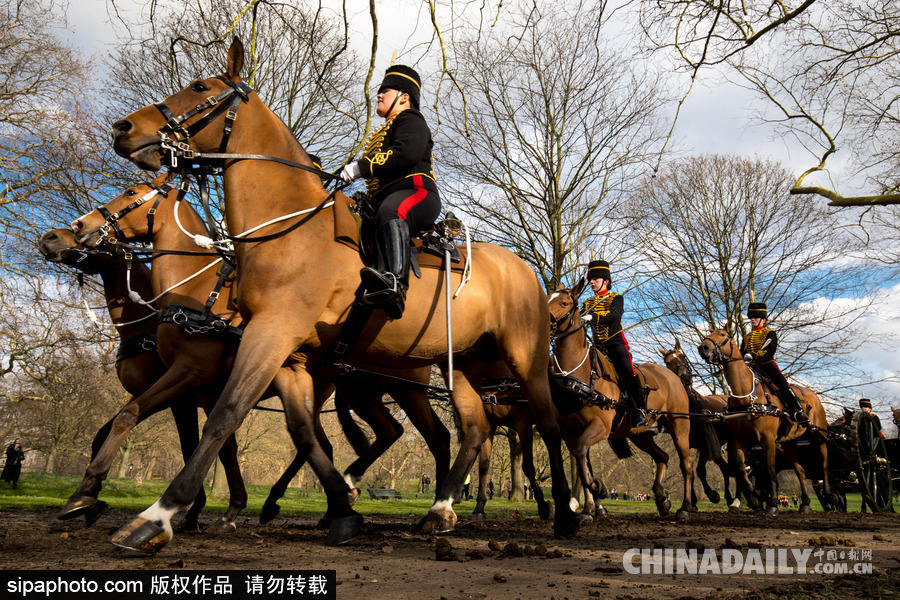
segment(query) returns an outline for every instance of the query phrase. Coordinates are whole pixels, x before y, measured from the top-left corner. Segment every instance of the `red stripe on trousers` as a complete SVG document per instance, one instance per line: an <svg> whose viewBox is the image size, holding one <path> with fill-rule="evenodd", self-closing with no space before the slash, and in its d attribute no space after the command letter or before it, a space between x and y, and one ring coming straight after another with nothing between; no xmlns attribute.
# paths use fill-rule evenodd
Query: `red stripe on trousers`
<svg viewBox="0 0 900 600"><path fill-rule="evenodd" d="M400 219L405 220L409 211L417 204L427 197L428 191L423 186L422 175L416 175L412 178L416 192L403 201L398 208L398 215Z"/></svg>

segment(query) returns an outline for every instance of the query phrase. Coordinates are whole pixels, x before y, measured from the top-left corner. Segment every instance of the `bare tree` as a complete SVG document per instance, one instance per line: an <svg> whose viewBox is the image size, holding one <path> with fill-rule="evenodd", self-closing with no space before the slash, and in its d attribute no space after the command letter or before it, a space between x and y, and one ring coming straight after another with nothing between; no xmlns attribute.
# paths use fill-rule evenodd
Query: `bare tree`
<svg viewBox="0 0 900 600"><path fill-rule="evenodd" d="M864 340L858 329L858 321L872 301L873 271L862 272L850 257L861 245L843 230L836 211L819 205L812 196L790 195L791 175L773 161L706 154L675 162L656 178L647 178L635 192L629 210L635 215L635 235L647 240L651 249L645 272L652 275L630 295L640 306L639 312L657 317L644 325L660 345L670 347L676 334L687 348L706 334L708 326L733 320L739 333L748 329L744 310L751 299L767 302L771 319L779 334L779 365L788 376L799 378L820 391L839 396L864 381L851 356ZM838 287L845 300L830 300Z"/></svg>
<svg viewBox="0 0 900 600"><path fill-rule="evenodd" d="M794 194L815 193L837 206L900 204L900 157L896 144L900 132L899 91L895 76L900 62L900 5L891 0L876 0L872 2L800 0L770 3L710 3L697 0L643 1L640 19L652 49L669 51L690 74L693 82L703 67L712 67L758 93L770 110L762 117L774 125L777 134L796 137L813 156L810 167L796 178L790 192ZM850 186L850 174L863 179L872 193L847 197L836 191L836 178L843 187ZM837 155L845 164L830 164ZM819 183L806 183L808 177Z"/></svg>
<svg viewBox="0 0 900 600"><path fill-rule="evenodd" d="M588 245L611 246L607 258L635 245L634 240L623 240L617 223L616 199L629 189L659 148L658 112L663 103L657 76L645 71L607 43L603 7L588 9L576 1L532 5L502 13L490 31L461 32L454 44L456 80L466 92L464 98L452 87L441 100L441 125L436 142L435 159L445 200L479 220L478 237L505 245L531 264L546 287L552 290L586 261L582 253Z"/></svg>

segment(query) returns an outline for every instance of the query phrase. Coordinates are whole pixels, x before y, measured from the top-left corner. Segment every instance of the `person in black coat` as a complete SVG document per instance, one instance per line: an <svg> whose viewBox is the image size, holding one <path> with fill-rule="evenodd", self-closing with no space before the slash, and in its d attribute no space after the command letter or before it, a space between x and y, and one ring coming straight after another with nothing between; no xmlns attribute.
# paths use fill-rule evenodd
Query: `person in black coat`
<svg viewBox="0 0 900 600"><path fill-rule="evenodd" d="M12 486L13 489L17 489L17 484L20 476L22 463L24 460L24 452L17 438L13 443L8 446L6 450L6 461L1 477L5 483L5 488Z"/></svg>
<svg viewBox="0 0 900 600"><path fill-rule="evenodd" d="M741 345L741 352L749 366L768 378L775 386L784 409L785 418L789 421L794 421L804 424L808 424L808 417L802 409L802 405L791 389L790 385L775 362L774 358L778 342L777 335L775 331L767 327L767 308L764 302L754 302L749 304L747 314L750 320L752 329L743 339Z"/></svg>
<svg viewBox="0 0 900 600"><path fill-rule="evenodd" d="M410 233L419 233L431 227L440 214L441 204L432 166L433 139L429 128L419 108L421 80L416 70L403 65L395 65L388 68L378 91L376 113L386 120L369 137L362 158L345 166L340 175L346 184L361 177L365 179L370 204L375 209L375 227L382 260L380 266L362 268L361 275L364 288L362 302L384 309L390 319L398 319L403 313L408 282L410 246Z"/></svg>
<svg viewBox="0 0 900 600"><path fill-rule="evenodd" d="M621 323L621 319L624 312L624 296L610 291L611 275L608 261L597 260L589 263L587 279L595 295L584 302L582 309L582 320L592 327L592 343L608 357L618 377L620 390L626 394L632 405L631 415L632 428L647 426L646 402Z"/></svg>

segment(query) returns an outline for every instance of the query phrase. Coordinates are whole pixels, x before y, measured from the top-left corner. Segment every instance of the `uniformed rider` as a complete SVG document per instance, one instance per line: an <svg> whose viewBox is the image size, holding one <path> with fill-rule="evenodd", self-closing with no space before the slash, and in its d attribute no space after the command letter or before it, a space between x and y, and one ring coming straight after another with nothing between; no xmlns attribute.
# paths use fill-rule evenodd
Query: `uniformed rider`
<svg viewBox="0 0 900 600"><path fill-rule="evenodd" d="M376 112L385 120L369 137L362 158L347 165L341 173L342 179L348 183L358 178L365 178L370 203L375 210L375 225L377 241L382 259L376 268L366 267L360 272L364 288L363 302L384 309L390 319L398 319L403 313L408 282L410 247L410 233L419 233L431 227L440 213L441 204L432 166L432 135L423 115L419 112L421 80L417 72L408 66L396 65L389 67L378 90Z"/></svg>
<svg viewBox="0 0 900 600"><path fill-rule="evenodd" d="M632 428L647 426L645 399L621 323L621 319L624 311L624 295L610 291L611 275L608 261L597 260L589 262L588 273L588 282L595 295L584 302L582 309L582 320L590 324L592 331L592 343L606 354L616 371L618 378L620 390L626 394L632 405L631 416Z"/></svg>
<svg viewBox="0 0 900 600"><path fill-rule="evenodd" d="M774 361L774 356L777 349L777 335L775 331L767 327L767 308L764 302L751 302L748 307L747 316L750 320L752 330L743 339L741 345L741 352L749 366L767 377L775 386L784 408L783 412L788 421L794 421L804 424L808 423L808 417L802 409L802 405L793 392L787 380Z"/></svg>

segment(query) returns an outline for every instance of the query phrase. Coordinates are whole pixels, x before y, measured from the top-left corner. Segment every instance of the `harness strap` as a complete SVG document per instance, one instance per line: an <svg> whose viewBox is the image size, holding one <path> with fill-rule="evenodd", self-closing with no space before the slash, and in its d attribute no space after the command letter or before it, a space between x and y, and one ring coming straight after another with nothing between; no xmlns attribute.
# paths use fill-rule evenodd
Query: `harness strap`
<svg viewBox="0 0 900 600"><path fill-rule="evenodd" d="M121 341L117 349L116 356L116 364L120 362L146 352L157 352L157 338L155 334L143 334L126 339Z"/></svg>
<svg viewBox="0 0 900 600"><path fill-rule="evenodd" d="M160 311L158 319L158 324L172 323L178 325L185 333L194 334L208 335L225 339L230 338L236 341L241 339L243 332L243 322L240 327L231 326L231 320L224 318L182 305L173 304L168 306Z"/></svg>

